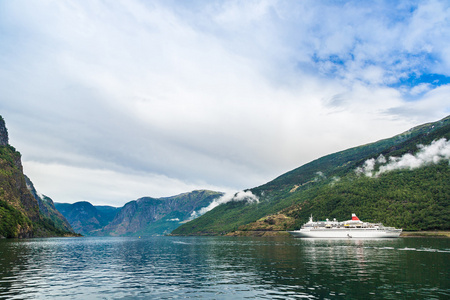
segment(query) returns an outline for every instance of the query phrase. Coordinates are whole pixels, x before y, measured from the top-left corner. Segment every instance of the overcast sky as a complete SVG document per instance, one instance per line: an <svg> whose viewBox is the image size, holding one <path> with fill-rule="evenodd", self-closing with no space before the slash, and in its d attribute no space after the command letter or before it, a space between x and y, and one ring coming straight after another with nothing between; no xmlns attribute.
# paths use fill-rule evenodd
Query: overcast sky
<svg viewBox="0 0 450 300"><path fill-rule="evenodd" d="M9 131L10 143L21 152L25 172L34 183L38 191L58 202L89 201L94 204L120 205L143 196L159 197L170 196L196 189L236 191L261 185L286 172L324 155L393 136L419 124L438 120L450 114L450 1L147 1L129 0L25 1L0 1L0 113L5 119Z"/></svg>

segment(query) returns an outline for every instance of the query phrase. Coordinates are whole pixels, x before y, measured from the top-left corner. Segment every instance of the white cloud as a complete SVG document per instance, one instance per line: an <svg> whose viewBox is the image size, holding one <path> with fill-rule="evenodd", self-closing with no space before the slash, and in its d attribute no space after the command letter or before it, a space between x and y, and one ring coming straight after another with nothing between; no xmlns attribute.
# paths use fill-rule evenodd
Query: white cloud
<svg viewBox="0 0 450 300"><path fill-rule="evenodd" d="M447 86L434 87L424 83L405 91L405 87L391 87L402 78L429 70L447 75L449 58L448 20L444 17L449 7L444 0L406 4L349 2L345 5L318 1L213 1L206 3L154 1L148 2L132 0L111 2L93 1L49 1L45 2L9 1L0 3L0 30L5 33L0 42L0 93L2 97L0 112L6 120L12 145L22 152L25 166L38 163L30 176L33 181L44 182L55 179L53 164L76 169L79 179L69 178L63 171L58 185L47 184L37 187L56 201L99 200L104 185L87 184L89 191L83 194L71 188L71 180L84 182L81 178L91 178L92 170L105 170L104 178L119 178L129 173L140 183L136 193L122 185L117 186L117 198L124 196L124 201L142 196L169 196L185 188L222 187L227 190L240 190L262 184L291 169L326 154L391 136L422 123L440 119L449 113ZM144 184L148 176L168 179L158 185ZM417 95L413 101L404 97Z"/></svg>
<svg viewBox="0 0 450 300"><path fill-rule="evenodd" d="M386 107L386 114L403 118L407 117L417 121L418 125L425 118L430 118L430 120L439 120L438 114L443 113L447 116L450 112L450 103L448 100L450 93L450 84L440 86L428 91L417 101L401 101L394 104L390 107ZM421 84L417 87L420 88Z"/></svg>
<svg viewBox="0 0 450 300"><path fill-rule="evenodd" d="M416 95L423 94L421 93L427 92L432 88L431 84L427 83L423 83L413 87L410 91L410 94L415 96Z"/></svg>
<svg viewBox="0 0 450 300"><path fill-rule="evenodd" d="M198 211L194 211L191 215L190 220L194 219L210 211L220 205L223 204L234 201L236 202L245 201L250 204L259 202L259 198L250 191L238 191L240 192L232 193L227 193L222 196L221 197L214 200L206 207L202 208Z"/></svg>
<svg viewBox="0 0 450 300"><path fill-rule="evenodd" d="M377 177L381 174L394 170L405 169L413 170L424 166L428 164L436 164L443 160L450 160L450 141L446 141L445 137L436 141L433 141L429 146L418 145L419 151L414 155L408 153L400 157L396 157L392 156L387 159L381 154L377 159L372 158L365 161L362 167L356 168L356 173L371 177Z"/></svg>

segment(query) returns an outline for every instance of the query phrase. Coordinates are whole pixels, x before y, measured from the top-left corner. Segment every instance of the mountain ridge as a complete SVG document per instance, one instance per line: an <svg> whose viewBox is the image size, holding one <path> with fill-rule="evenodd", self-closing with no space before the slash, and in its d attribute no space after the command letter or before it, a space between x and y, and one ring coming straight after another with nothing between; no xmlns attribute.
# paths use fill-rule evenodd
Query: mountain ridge
<svg viewBox="0 0 450 300"><path fill-rule="evenodd" d="M101 236L147 235L164 235L169 233L183 222L188 221L193 212L207 206L215 199L223 195L224 193L205 190L196 190L169 197L156 198L148 197L142 197L136 200L129 201L122 208L114 208L106 206L95 206L88 202L77 202L73 204L61 203L56 203L56 206L60 211L68 220L76 232L86 235ZM105 211L113 211L108 220L105 219Z"/></svg>
<svg viewBox="0 0 450 300"><path fill-rule="evenodd" d="M236 230L243 229L248 225L268 217L284 213L290 221L283 226L287 229L293 229L305 222L309 216L304 212L314 212L319 217L335 217L339 219L346 219L348 211L342 208L346 201L331 193L330 187L344 179L347 185L347 193L353 179L368 186L368 190L362 194L363 201L379 201L370 196L370 188L370 181L354 177L356 169L363 166L367 160L376 158L383 154L387 158L417 153L420 149L416 145L429 145L435 140L442 138L450 141L450 115L440 120L416 126L404 132L389 138L341 151L321 157L283 174L265 184L247 190L259 198L259 203L231 202L219 206L196 219L181 226L171 233L175 235L212 235L225 234ZM425 165L427 177L421 178L431 185L435 184L439 191L450 199L450 188L446 181L450 182L450 168L447 163L438 170L444 173L444 179L435 178L434 183L431 175L435 170ZM412 229L427 229L432 222L425 224L395 222L389 214L386 218L381 215L377 215L378 221L384 221ZM414 184L413 179L402 183L401 178L406 176L397 173L389 175L383 174L383 178L390 175L404 190L412 191L407 186ZM326 208L326 197L321 194L326 192L330 194L330 198L336 202L334 211ZM393 195L389 207L394 207L400 197ZM448 200L444 199L443 209L450 214ZM450 226L450 222L446 222L437 228L444 229ZM415 170L411 173L419 176L420 170ZM368 214L367 217L375 218L374 214ZM349 208L356 207L353 201ZM417 196L423 192L415 190ZM317 208L318 204L323 206L321 210ZM443 200L437 196L436 201ZM285 218L274 218L281 221ZM392 194L396 190L388 190ZM368 203L365 208L370 209ZM335 213L336 215L326 215Z"/></svg>
<svg viewBox="0 0 450 300"><path fill-rule="evenodd" d="M74 231L83 235L89 235L93 231L98 230L107 225L115 216L120 209L121 208L117 208L106 206L95 206L87 201L81 201L72 204L64 203L55 203L56 208L68 221L71 225Z"/></svg>

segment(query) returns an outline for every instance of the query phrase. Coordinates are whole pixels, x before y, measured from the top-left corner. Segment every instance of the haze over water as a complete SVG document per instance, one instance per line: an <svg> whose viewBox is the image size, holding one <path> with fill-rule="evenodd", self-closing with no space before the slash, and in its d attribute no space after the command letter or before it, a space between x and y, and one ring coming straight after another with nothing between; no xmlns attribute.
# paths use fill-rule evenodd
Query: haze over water
<svg viewBox="0 0 450 300"><path fill-rule="evenodd" d="M215 299L269 298L294 299L299 298L318 299L442 299L450 297L450 239L408 238L368 240L347 239L335 240L279 238L175 237L118 238L59 238L20 240L0 240L0 298L11 299L125 299L192 298Z"/></svg>

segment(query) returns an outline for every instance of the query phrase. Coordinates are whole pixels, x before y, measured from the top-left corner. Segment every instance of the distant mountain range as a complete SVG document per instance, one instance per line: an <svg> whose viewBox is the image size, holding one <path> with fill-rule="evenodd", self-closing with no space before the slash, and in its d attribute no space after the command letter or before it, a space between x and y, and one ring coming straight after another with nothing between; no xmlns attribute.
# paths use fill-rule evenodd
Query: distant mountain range
<svg viewBox="0 0 450 300"><path fill-rule="evenodd" d="M197 211L204 207L208 206L214 200L223 195L222 193L204 190L199 190L170 197L162 198L156 198L144 197L134 201L130 201L121 208L117 208L108 206L94 206L88 202L78 202L73 204L59 203L55 203L56 208L65 216L72 226L75 231L84 235L105 236L158 235L168 234L182 223L189 221L193 212Z"/></svg>
<svg viewBox="0 0 450 300"><path fill-rule="evenodd" d="M282 175L266 184L247 190L247 194L252 196L251 202L236 198L215 208L196 219L180 226L171 233L177 235L207 235L228 234L243 235L261 232L297 229L313 215L315 219L335 218L346 221L355 212L362 220L383 223L408 230L450 230L450 116L439 121L418 126L391 138L328 155L320 158Z"/></svg>
<svg viewBox="0 0 450 300"><path fill-rule="evenodd" d="M52 199L43 195L38 195L30 179L24 175L22 166L20 153L13 147L9 143L8 132L4 120L0 115L0 237L15 238L75 235L67 220L55 209Z"/></svg>
<svg viewBox="0 0 450 300"><path fill-rule="evenodd" d="M61 212L71 225L74 231L83 235L90 235L90 233L99 230L111 222L120 210L119 208L108 206L95 206L88 202L83 201L72 204L64 203L55 203L56 209Z"/></svg>

